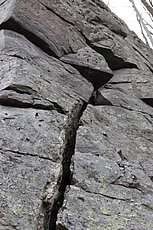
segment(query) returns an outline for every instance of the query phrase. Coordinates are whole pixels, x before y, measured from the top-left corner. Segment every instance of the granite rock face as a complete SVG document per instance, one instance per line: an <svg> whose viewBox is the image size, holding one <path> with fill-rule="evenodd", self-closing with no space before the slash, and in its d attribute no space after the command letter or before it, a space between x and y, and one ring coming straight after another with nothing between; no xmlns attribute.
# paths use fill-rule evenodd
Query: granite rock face
<svg viewBox="0 0 153 230"><path fill-rule="evenodd" d="M142 42L102 1L94 0L77 1L67 0L28 0L0 0L0 159L1 163L0 172L0 230L103 230L153 230L153 94L153 51Z"/></svg>

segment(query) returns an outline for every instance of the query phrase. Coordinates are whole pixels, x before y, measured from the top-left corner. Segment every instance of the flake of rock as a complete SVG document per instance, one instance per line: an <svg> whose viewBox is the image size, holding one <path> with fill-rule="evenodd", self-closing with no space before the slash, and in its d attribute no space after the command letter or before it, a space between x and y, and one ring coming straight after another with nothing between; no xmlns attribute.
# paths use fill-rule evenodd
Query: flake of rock
<svg viewBox="0 0 153 230"><path fill-rule="evenodd" d="M140 65L138 59L138 58L135 54L134 50L130 43L129 43L123 39L123 38L118 35L111 33L108 28L103 27L98 30L101 30L96 33L93 33L93 36L90 38L92 46L96 51L103 55L108 63L109 67L113 70L115 70L125 68L138 68ZM100 36L99 33L100 33L102 35ZM99 38L97 37L101 36Z"/></svg>
<svg viewBox="0 0 153 230"><path fill-rule="evenodd" d="M0 33L1 39L1 49L0 60L1 71L0 69L1 77L0 75L1 81L0 85L1 95L8 95L8 101L6 96L5 98L5 102L2 103L6 105L10 103L12 96L12 91L14 91L14 100L16 97L18 102L22 103L25 98L27 106L32 107L34 104L35 108L38 100L39 104L45 107L45 106L51 109L56 109L62 113L68 112L73 106L74 100L81 99L87 102L89 99L93 88L91 84L79 74L79 72L70 66L63 63L54 58L50 57L37 48L25 38L23 36L11 31L6 31L2 30Z"/></svg>
<svg viewBox="0 0 153 230"><path fill-rule="evenodd" d="M81 74L91 82L94 86L94 88L98 88L108 82L113 75L112 72L108 66L108 65L103 56L99 54L95 51L89 47L86 47L79 50L78 50L76 54L70 54L65 56L61 58L61 60L73 66L77 69L78 69Z"/></svg>

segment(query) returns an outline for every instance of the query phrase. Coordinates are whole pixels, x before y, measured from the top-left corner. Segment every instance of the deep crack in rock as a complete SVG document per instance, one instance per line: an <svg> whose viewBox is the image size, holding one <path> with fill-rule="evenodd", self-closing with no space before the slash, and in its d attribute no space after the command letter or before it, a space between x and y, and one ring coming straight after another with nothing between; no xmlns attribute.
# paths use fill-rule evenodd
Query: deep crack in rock
<svg viewBox="0 0 153 230"><path fill-rule="evenodd" d="M72 173L70 169L72 156L74 155L76 137L76 133L78 128L79 122L82 115L87 106L87 103L83 102L83 103L78 104L74 109L69 115L66 126L65 126L63 131L64 133L64 140L63 145L61 149L61 154L63 159L62 162L62 171L57 183L57 188L55 192L55 197L52 197L50 201L44 199L43 202L42 206L44 214L44 229L47 230L54 230L56 229L56 225L57 215L59 210L63 203L65 190L66 190L67 185L70 185L71 177L71 173Z"/></svg>

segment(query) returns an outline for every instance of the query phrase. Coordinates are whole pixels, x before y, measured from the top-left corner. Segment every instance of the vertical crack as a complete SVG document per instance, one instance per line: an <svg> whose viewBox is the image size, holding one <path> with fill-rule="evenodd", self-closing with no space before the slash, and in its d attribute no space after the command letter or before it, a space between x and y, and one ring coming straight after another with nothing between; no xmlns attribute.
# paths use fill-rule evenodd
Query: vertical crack
<svg viewBox="0 0 153 230"><path fill-rule="evenodd" d="M44 214L44 229L47 230L55 230L56 228L56 222L59 209L62 207L64 199L64 195L67 185L70 185L72 175L71 172L71 168L70 170L72 156L74 155L76 138L76 135L79 124L80 119L87 106L88 103L80 101L77 105L76 105L68 116L68 118L65 126L63 129L63 144L60 150L60 154L62 155L62 168L61 173L58 179L57 184L56 190L50 200L45 200L44 198L42 206Z"/></svg>
<svg viewBox="0 0 153 230"><path fill-rule="evenodd" d="M91 103L91 97L92 99L94 92L95 94L95 89L92 93L88 103L86 102L81 101L75 105L71 112L69 113L65 127L63 129L63 144L60 150L60 153L62 157L62 169L60 175L58 179L56 188L52 197L48 200L44 199L43 202L44 224L44 230L57 230L56 225L57 217L59 210L62 206L64 201L64 196L66 189L67 186L71 184L72 177L71 166L71 161L72 157L75 153L75 148L77 131L80 124L80 120L83 114L87 107L87 105ZM61 226L60 226L59 230L60 229L67 230Z"/></svg>

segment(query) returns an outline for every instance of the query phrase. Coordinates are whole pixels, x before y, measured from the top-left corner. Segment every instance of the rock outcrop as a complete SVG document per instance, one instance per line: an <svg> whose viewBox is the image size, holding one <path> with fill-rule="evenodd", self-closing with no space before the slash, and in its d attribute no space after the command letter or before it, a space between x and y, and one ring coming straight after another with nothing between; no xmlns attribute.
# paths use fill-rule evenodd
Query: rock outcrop
<svg viewBox="0 0 153 230"><path fill-rule="evenodd" d="M124 22L111 12L109 8L100 0L28 0L0 0L0 7L0 147L0 158L1 162L0 173L0 230L103 230L153 230L153 93L153 51L148 47L132 32L128 28Z"/></svg>

